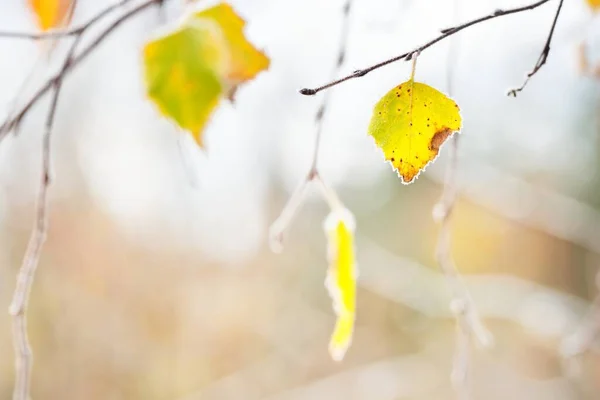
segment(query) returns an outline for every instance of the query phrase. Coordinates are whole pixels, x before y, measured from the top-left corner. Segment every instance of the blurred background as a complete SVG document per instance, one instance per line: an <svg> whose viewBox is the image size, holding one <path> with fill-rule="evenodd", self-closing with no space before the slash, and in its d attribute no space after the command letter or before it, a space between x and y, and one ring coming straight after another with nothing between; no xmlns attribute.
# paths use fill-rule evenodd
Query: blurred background
<svg viewBox="0 0 600 400"><path fill-rule="evenodd" d="M439 159L413 184L405 187L366 134L372 107L389 88L409 78L410 63L397 63L332 89L319 164L322 174L357 218L357 253L360 271L356 329L353 343L342 363L332 361L326 349L335 319L324 283L327 266L325 235L321 224L329 209L315 190L286 234L283 254L273 254L268 247L268 229L308 169L314 143L314 116L321 99L300 96L296 90L327 82L337 56L343 0L248 0L231 2L248 21L248 38L271 57L271 69L240 89L235 104L222 103L206 131L206 152L162 117L144 95L140 48L163 24L177 23L183 8L179 1L172 0L163 14L152 8L125 24L67 79L59 103L54 133L50 228L33 289L29 314L29 330L34 351L33 399L424 399L455 399L449 377L455 345L455 322L449 310L450 294L433 256L439 228L432 218L432 208L441 196L450 146L445 146ZM553 1L536 10L480 24L429 49L420 56L415 78L447 92L449 80L465 121L459 147L459 198L452 223L452 253L484 321L495 337L495 348L472 351L472 398L477 399L597 399L600 388L600 348L594 340L586 353L571 359L563 357L597 293L596 278L600 256L600 81L579 71L581 43L591 66L600 62L600 22L583 0L565 1L548 62L516 99L505 96L508 89L520 85L541 52L558 2ZM354 0L344 74L408 50L436 36L442 28L504 8L528 3L523 0L458 0L458 17L452 0ZM32 225L41 165L41 139L48 98L29 114L17 134L0 143L0 309L7 310ZM57 68L64 48L58 47L56 60L37 59L44 52L40 43L0 39L0 111L6 116L17 94L20 103ZM15 375L9 312L0 312L0 399L10 399ZM32 31L38 29L25 1L15 0L0 3L1 30ZM80 0L72 24L84 22L113 0Z"/></svg>

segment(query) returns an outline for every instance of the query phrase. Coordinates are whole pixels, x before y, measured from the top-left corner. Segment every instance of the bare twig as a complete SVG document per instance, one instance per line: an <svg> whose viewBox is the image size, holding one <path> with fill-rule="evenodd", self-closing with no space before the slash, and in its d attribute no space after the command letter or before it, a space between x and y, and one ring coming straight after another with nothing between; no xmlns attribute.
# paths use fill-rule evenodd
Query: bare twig
<svg viewBox="0 0 600 400"><path fill-rule="evenodd" d="M26 315L28 300L35 274L47 233L48 208L47 197L48 189L50 184L51 138L52 129L57 102L60 91L61 81L57 81L53 87L54 91L52 101L45 126L42 154L42 176L38 196L34 226L22 264L18 274L17 283L9 310L13 318L13 338L16 357L15 366L16 370L15 385L13 393L13 400L28 400L30 387L32 364L32 353L28 339Z"/></svg>
<svg viewBox="0 0 600 400"><path fill-rule="evenodd" d="M316 88L306 88L299 90L302 95L314 95L321 91L332 87L349 80L362 77L375 70L401 60L410 60L414 54L419 53L440 41L462 30L467 28L489 20L504 16L518 13L534 9L550 1L551 0L541 0L532 4L525 6L504 10L499 9L490 14L462 24L454 27L445 29L441 31L441 35L434 39L410 51L394 57L369 67L355 71L351 74Z"/></svg>
<svg viewBox="0 0 600 400"><path fill-rule="evenodd" d="M550 47L553 36L555 29L563 4L563 0L560 0L557 8L553 22L543 49L532 71L528 73L526 79L520 87L510 90L507 95L511 96L516 97L518 92L521 92L525 87L529 81L542 67L546 62L550 51Z"/></svg>
<svg viewBox="0 0 600 400"><path fill-rule="evenodd" d="M321 189L324 196L333 209L339 207L341 203L333 191L327 185L320 176L318 169L318 159L322 134L323 123L328 107L330 99L329 92L324 96L315 118L316 130L316 136L314 149L310 167L306 176L298 186L288 201L279 217L271 226L270 231L270 245L272 250L279 253L283 247L283 234L293 219L304 200L309 184L314 181L319 183ZM341 38L336 63L332 72L332 77L338 74L340 69L344 62L346 55L350 24L350 16L353 0L346 0L342 12L343 16Z"/></svg>
<svg viewBox="0 0 600 400"><path fill-rule="evenodd" d="M28 340L26 311L35 274L40 258L43 245L46 239L48 228L48 191L51 181L51 137L60 93L62 85L62 79L56 80L52 90L54 90L46 120L42 146L42 177L39 190L34 225L29 242L17 279L17 283L9 310L13 318L13 338L16 357L15 366L16 370L15 385L13 393L13 400L29 400L32 365L32 351ZM64 62L62 70L66 69L71 61L79 40L75 40Z"/></svg>
<svg viewBox="0 0 600 400"><path fill-rule="evenodd" d="M55 75L46 81L30 99L20 110L16 115L7 119L0 127L0 141L2 141L11 130L15 128L35 104L54 86L57 81L62 80L77 66L84 60L117 28L132 17L151 6L158 4L160 0L147 0L123 14L111 24L86 47L81 52L78 56L74 57L65 70L61 70ZM132 0L122 0L128 2Z"/></svg>

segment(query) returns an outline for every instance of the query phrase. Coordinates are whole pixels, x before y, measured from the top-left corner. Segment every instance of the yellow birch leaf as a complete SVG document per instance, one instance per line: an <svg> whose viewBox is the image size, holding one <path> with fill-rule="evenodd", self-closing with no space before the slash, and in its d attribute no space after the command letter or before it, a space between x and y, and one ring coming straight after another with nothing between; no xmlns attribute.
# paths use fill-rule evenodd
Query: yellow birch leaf
<svg viewBox="0 0 600 400"><path fill-rule="evenodd" d="M586 0L587 4L591 7L593 11L597 11L600 10L600 0Z"/></svg>
<svg viewBox="0 0 600 400"><path fill-rule="evenodd" d="M42 31L46 31L53 28L65 27L70 21L72 14L74 4L74 0L28 0L29 7L33 10L37 18L37 23Z"/></svg>
<svg viewBox="0 0 600 400"><path fill-rule="evenodd" d="M262 52L257 49L248 41L244 35L245 22L233 9L228 3L221 3L217 5L201 11L195 14L195 17L199 19L207 19L215 22L221 27L230 55L230 61L226 69L220 72L233 88L241 83L254 78L258 73L269 68L270 62L269 58Z"/></svg>
<svg viewBox="0 0 600 400"><path fill-rule="evenodd" d="M337 319L329 344L329 351L332 358L337 361L342 360L352 340L356 308L356 290L357 270L354 247L354 236L355 224L354 217L347 209L333 211L325 220L324 227L328 240L328 249L329 267L325 285L333 301L333 306Z"/></svg>
<svg viewBox="0 0 600 400"><path fill-rule="evenodd" d="M458 105L451 99L437 90L423 83L415 82L413 78L394 88L379 100L374 109L368 132L374 138L377 145L383 152L386 160L390 162L405 184L411 183L425 167L437 157L440 148L447 138L455 132L460 130L462 121Z"/></svg>
<svg viewBox="0 0 600 400"><path fill-rule="evenodd" d="M202 132L210 116L217 105L223 92L223 85L217 71L227 64L227 51L219 28L213 23L205 21L195 21L185 24L173 32L147 43L144 48L144 64L148 97L155 102L162 114L171 118L182 128L189 131L202 147Z"/></svg>

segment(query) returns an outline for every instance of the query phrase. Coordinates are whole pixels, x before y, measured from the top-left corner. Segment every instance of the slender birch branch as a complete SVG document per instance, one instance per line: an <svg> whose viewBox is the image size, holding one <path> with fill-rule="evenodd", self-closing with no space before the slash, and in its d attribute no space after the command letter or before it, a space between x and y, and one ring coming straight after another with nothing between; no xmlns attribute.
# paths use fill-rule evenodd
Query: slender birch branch
<svg viewBox="0 0 600 400"><path fill-rule="evenodd" d="M551 0L541 0L528 5L504 10L500 9L496 10L490 14L456 26L442 30L441 35L414 49L366 68L357 70L346 76L332 81L316 88L306 88L299 90L302 95L314 95L321 91L325 90L349 80L362 77L375 70L401 60L410 61L414 55L420 53L435 44L465 29L483 22L504 16L515 14L535 9ZM562 0L561 0L544 49L536 67L530 74L529 78L537 72L545 62L550 49L550 44L553 34L555 25L562 6Z"/></svg>

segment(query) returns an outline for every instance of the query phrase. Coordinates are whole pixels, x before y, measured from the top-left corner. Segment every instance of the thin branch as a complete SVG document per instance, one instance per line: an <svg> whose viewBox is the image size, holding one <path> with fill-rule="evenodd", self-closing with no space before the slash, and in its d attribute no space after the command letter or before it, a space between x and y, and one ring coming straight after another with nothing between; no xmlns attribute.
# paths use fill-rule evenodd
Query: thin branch
<svg viewBox="0 0 600 400"><path fill-rule="evenodd" d="M340 207L341 203L332 189L328 187L321 177L318 170L318 160L322 135L323 123L328 107L330 100L330 95L328 92L323 98L315 117L316 131L315 143L311 162L309 170L306 176L296 189L288 201L279 217L271 226L270 231L270 246L273 252L281 252L283 248L283 234L292 221L294 217L304 201L309 184L314 181L318 183L323 194L328 203L334 208ZM346 0L342 10L342 28L339 48L336 63L332 71L332 77L336 76L344 63L346 56L350 24L350 17L353 0Z"/></svg>
<svg viewBox="0 0 600 400"><path fill-rule="evenodd" d="M26 312L36 270L40 259L43 246L47 236L48 226L48 191L51 181L51 138L58 102L63 81L59 78L53 86L53 94L46 120L42 148L42 177L38 195L35 221L28 245L17 279L17 283L9 310L13 318L13 338L16 357L15 366L16 370L15 385L13 393L13 400L29 400L32 365L32 352L28 338ZM79 43L80 36L74 41L63 65L62 71L66 69L72 60L74 51Z"/></svg>
<svg viewBox="0 0 600 400"><path fill-rule="evenodd" d="M352 0L347 0L343 8L343 19L341 37L339 49L336 64L332 72L332 77L336 76L341 68L346 58L346 51L349 32L349 21L352 4ZM323 122L328 106L330 98L329 94L326 94L318 110L315 120L317 127L316 139L310 171L315 173L317 170L317 164L322 133Z"/></svg>
<svg viewBox="0 0 600 400"><path fill-rule="evenodd" d="M351 74L316 88L306 88L299 90L302 95L314 95L321 91L332 87L349 80L362 77L375 70L404 59L407 61L411 59L413 54L418 53L464 29L492 19L535 9L551 0L541 0L529 5L505 10L499 9L490 14L454 27L445 29L441 31L441 35L434 39L410 51L394 57L369 67L355 71Z"/></svg>
<svg viewBox="0 0 600 400"><path fill-rule="evenodd" d="M42 176L38 196L35 221L23 262L18 274L17 283L9 310L13 318L13 339L16 357L15 366L16 370L15 385L13 393L13 400L29 400L33 355L28 337L26 313L32 286L44 243L47 237L48 225L48 192L51 181L51 138L60 94L63 82L62 78L54 82L54 90L46 120L42 146ZM65 71L73 61L74 54L83 36L79 35L72 44L63 64L61 71Z"/></svg>
<svg viewBox="0 0 600 400"><path fill-rule="evenodd" d="M511 96L516 97L518 92L522 91L528 83L531 78L539 71L546 62L550 51L550 47L553 36L555 29L563 4L563 0L560 0L556 11L554 19L545 44L543 49L532 71L527 74L527 77L521 86L517 88L510 90L507 95Z"/></svg>
<svg viewBox="0 0 600 400"><path fill-rule="evenodd" d="M42 248L47 236L48 216L48 205L47 196L50 183L51 143L51 136L55 112L61 85L61 81L57 81L53 87L54 91L50 108L46 122L43 140L42 159L42 177L38 195L35 220L33 229L24 258L17 277L17 283L9 310L13 318L13 338L16 357L15 363L16 373L13 400L29 400L32 365L32 351L28 339L26 313L29 297L35 274L41 254Z"/></svg>
<svg viewBox="0 0 600 400"><path fill-rule="evenodd" d="M43 96L54 86L56 82L65 78L69 73L92 53L113 31L130 18L153 5L158 4L160 0L146 0L141 4L130 10L122 15L110 25L93 41L85 48L81 52L78 56L74 57L65 70L62 70L48 80L30 99L15 116L8 119L0 126L0 142L4 139L11 130L15 128L36 103L40 101ZM130 0L123 0L126 2L132 1Z"/></svg>

